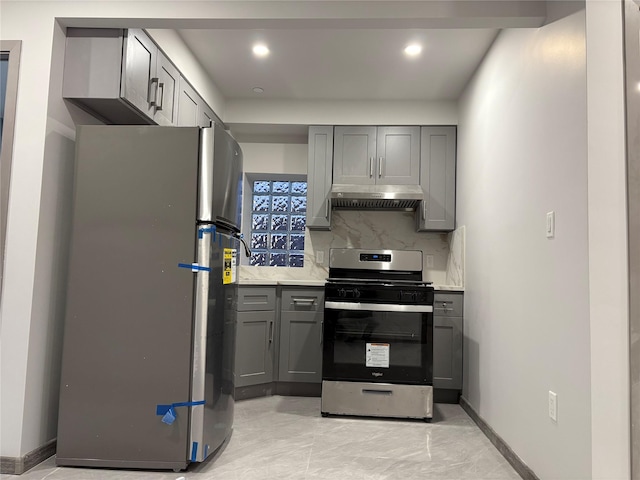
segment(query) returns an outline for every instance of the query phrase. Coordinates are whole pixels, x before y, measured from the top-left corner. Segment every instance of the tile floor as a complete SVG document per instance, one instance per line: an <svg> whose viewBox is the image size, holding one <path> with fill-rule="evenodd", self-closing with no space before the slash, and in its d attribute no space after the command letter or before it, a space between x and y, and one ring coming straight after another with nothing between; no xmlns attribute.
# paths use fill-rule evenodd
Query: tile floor
<svg viewBox="0 0 640 480"><path fill-rule="evenodd" d="M320 398L274 396L237 402L233 435L223 452L203 464L195 465L183 473L110 470L77 468L57 468L53 457L20 476L2 476L12 480L173 480L183 477L187 480L246 480L261 479L331 480L372 479L378 480L471 479L521 479L459 405L436 404L433 422L334 417L322 418L319 413Z"/></svg>

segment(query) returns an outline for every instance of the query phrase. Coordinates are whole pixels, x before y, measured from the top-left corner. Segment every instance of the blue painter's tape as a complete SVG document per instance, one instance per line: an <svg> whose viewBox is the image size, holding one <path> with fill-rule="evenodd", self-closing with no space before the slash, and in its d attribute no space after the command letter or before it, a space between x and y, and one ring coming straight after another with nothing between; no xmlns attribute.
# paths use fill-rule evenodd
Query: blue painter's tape
<svg viewBox="0 0 640 480"><path fill-rule="evenodd" d="M196 462L197 456L198 442L193 442L192 447L191 461L194 462Z"/></svg>
<svg viewBox="0 0 640 480"><path fill-rule="evenodd" d="M176 416L175 412L173 408L169 408L162 418L161 421L166 424L170 425L174 423Z"/></svg>
<svg viewBox="0 0 640 480"><path fill-rule="evenodd" d="M205 400L200 400L202 401L184 402L180 402L171 404L174 408L177 407L188 407L192 406L205 405Z"/></svg>
<svg viewBox="0 0 640 480"><path fill-rule="evenodd" d="M212 270L208 267L205 267L194 264L178 263L178 267L181 268L190 269L194 271L204 271L209 272Z"/></svg>
<svg viewBox="0 0 640 480"><path fill-rule="evenodd" d="M211 226L211 227L200 228L198 232L198 238L201 239L203 238L205 233L212 233L215 237L216 228L215 226Z"/></svg>
<svg viewBox="0 0 640 480"><path fill-rule="evenodd" d="M156 405L156 415L162 416L162 422L169 425L173 424L175 420L177 415L174 409L178 407L188 407L201 405L205 405L205 400L200 401L186 402L177 402L169 405L161 404Z"/></svg>

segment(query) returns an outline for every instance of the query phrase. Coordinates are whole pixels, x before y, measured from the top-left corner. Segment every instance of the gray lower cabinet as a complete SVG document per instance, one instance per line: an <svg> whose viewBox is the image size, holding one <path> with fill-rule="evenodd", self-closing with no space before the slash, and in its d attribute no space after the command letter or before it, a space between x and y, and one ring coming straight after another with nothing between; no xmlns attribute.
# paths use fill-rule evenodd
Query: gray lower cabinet
<svg viewBox="0 0 640 480"><path fill-rule="evenodd" d="M281 292L282 296L281 305L280 328L279 363L278 382L297 382L320 383L322 379L322 332L324 309L324 289L320 287L299 287L291 288L283 287Z"/></svg>
<svg viewBox="0 0 640 480"><path fill-rule="evenodd" d="M433 384L436 389L442 389L461 390L463 369L462 357L463 341L463 294L460 292L436 293L434 299L433 373Z"/></svg>
<svg viewBox="0 0 640 480"><path fill-rule="evenodd" d="M307 179L308 183L307 200L306 227L310 229L316 229L329 230L331 226L331 206L330 193L332 181L333 126L310 126L308 141L308 162Z"/></svg>
<svg viewBox="0 0 640 480"><path fill-rule="evenodd" d="M273 382L274 349L274 340L276 316L276 294L275 287L248 287L240 286L238 290L237 325L235 363L235 387L245 387Z"/></svg>
<svg viewBox="0 0 640 480"><path fill-rule="evenodd" d="M425 199L415 213L417 231L452 231L455 227L456 151L456 126L444 126L442 127L421 127L421 153L420 184L423 190Z"/></svg>

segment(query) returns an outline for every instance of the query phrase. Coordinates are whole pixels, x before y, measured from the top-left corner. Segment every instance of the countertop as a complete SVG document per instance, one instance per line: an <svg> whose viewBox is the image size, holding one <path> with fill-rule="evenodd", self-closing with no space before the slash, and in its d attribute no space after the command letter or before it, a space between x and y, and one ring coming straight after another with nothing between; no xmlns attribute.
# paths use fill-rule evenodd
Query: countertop
<svg viewBox="0 0 640 480"><path fill-rule="evenodd" d="M325 280L265 280L251 279L249 280L240 280L238 285L242 286L299 286L322 287L326 284Z"/></svg>
<svg viewBox="0 0 640 480"><path fill-rule="evenodd" d="M296 286L323 287L325 284L325 280L297 280L293 279L289 280L269 280L248 279L244 280L240 280L238 285L243 286ZM433 285L435 291L464 292L464 287L452 285Z"/></svg>

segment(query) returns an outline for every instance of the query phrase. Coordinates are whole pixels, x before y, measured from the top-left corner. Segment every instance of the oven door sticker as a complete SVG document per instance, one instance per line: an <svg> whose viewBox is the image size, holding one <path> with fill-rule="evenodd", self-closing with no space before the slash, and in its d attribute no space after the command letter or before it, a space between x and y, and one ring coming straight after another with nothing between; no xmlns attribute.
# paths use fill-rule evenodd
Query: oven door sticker
<svg viewBox="0 0 640 480"><path fill-rule="evenodd" d="M366 343L366 367L389 368L389 355L390 345L387 343Z"/></svg>

